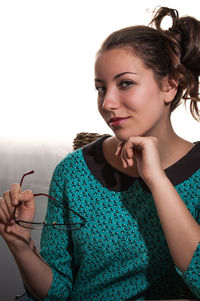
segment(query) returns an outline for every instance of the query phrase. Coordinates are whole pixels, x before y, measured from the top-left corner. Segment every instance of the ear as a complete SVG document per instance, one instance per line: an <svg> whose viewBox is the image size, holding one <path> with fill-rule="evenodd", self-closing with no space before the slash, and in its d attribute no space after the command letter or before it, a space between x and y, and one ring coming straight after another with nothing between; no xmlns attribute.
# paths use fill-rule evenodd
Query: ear
<svg viewBox="0 0 200 301"><path fill-rule="evenodd" d="M178 88L178 80L174 79L171 75L166 75L162 80L162 89L164 93L164 100L165 104L167 104L171 103L176 95Z"/></svg>

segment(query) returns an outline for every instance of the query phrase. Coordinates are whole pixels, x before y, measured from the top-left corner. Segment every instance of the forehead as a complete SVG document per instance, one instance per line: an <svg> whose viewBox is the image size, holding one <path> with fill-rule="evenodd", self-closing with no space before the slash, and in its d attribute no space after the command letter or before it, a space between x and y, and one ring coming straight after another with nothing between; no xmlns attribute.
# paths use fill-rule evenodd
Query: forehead
<svg viewBox="0 0 200 301"><path fill-rule="evenodd" d="M114 73L120 73L124 72L131 71L136 73L144 71L144 69L147 69L144 65L141 59L137 56L129 49L119 48L115 48L117 49L113 49L98 53L95 64L95 75L102 76L103 74Z"/></svg>

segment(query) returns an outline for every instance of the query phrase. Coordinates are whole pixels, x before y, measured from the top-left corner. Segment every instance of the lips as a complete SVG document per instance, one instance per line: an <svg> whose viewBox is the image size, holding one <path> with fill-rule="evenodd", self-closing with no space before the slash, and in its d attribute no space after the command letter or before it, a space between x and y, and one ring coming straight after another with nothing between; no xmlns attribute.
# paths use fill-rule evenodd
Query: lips
<svg viewBox="0 0 200 301"><path fill-rule="evenodd" d="M130 118L129 116L127 117L114 117L109 120L109 124L113 126L119 125L126 121L126 120Z"/></svg>

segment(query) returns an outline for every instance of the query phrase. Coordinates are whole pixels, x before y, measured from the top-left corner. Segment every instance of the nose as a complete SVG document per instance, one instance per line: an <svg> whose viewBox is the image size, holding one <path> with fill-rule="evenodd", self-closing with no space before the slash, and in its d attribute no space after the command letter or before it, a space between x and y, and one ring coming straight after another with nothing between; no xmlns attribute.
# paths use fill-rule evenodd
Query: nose
<svg viewBox="0 0 200 301"><path fill-rule="evenodd" d="M120 103L119 98L116 92L112 90L107 90L104 96L104 98L102 104L102 109L106 111L110 111L118 109L120 107Z"/></svg>

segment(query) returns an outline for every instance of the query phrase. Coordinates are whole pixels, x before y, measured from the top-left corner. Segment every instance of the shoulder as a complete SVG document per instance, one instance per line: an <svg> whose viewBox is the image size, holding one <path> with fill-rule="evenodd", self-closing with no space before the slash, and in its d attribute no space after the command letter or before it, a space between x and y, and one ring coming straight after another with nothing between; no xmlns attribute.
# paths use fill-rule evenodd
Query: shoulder
<svg viewBox="0 0 200 301"><path fill-rule="evenodd" d="M84 146L74 151L67 154L65 158L61 161L59 162L54 171L53 178L59 178L59 179L73 176L78 173L83 173L89 168L90 170L90 165L94 166L93 165L93 162L100 162L102 159L102 145L104 140L109 137L109 135L100 138L95 141Z"/></svg>
<svg viewBox="0 0 200 301"><path fill-rule="evenodd" d="M62 179L66 178L69 172L73 170L78 168L83 160L82 149L77 149L79 150L76 150L67 154L57 165L54 170L53 174L53 178L54 180L56 179L60 181Z"/></svg>
<svg viewBox="0 0 200 301"><path fill-rule="evenodd" d="M174 185L177 185L186 181L187 180L191 180L195 178L199 177L200 171L200 141L199 141L194 144L194 145L190 151L186 153L183 157L174 164L165 170L166 173L169 178Z"/></svg>
<svg viewBox="0 0 200 301"><path fill-rule="evenodd" d="M82 149L78 149L74 151L67 154L64 159L61 160L57 166L58 169L61 169L66 168L71 166L71 164L75 163L82 159Z"/></svg>
<svg viewBox="0 0 200 301"><path fill-rule="evenodd" d="M97 161L101 159L102 159L103 155L103 145L108 141L110 140L110 136L108 135L106 135L102 137L91 143L87 145L82 148L83 155L85 160L88 161L88 160L90 161L93 157L93 160Z"/></svg>

